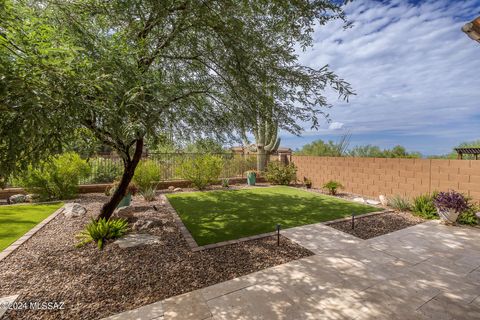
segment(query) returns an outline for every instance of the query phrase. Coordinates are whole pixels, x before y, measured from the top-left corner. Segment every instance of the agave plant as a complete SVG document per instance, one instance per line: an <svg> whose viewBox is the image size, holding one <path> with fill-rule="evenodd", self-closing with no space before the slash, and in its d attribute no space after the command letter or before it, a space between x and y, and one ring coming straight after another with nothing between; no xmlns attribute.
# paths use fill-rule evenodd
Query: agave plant
<svg viewBox="0 0 480 320"><path fill-rule="evenodd" d="M115 239L120 237L124 235L128 230L128 222L124 219L113 219L107 220L104 218L97 220L92 219L92 221L86 226L84 230L79 233L76 237L81 241L75 246L79 247L83 246L91 242L96 242L99 249L101 250L104 245L106 240Z"/></svg>

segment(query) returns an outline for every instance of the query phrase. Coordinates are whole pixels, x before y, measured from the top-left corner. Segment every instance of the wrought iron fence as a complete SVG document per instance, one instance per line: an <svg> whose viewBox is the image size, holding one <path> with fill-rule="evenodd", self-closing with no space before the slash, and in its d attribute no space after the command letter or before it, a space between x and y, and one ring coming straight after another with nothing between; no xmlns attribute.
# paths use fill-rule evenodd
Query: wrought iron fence
<svg viewBox="0 0 480 320"><path fill-rule="evenodd" d="M123 163L121 159L117 157L111 157L99 156L88 160L91 169L90 176L81 181L82 184L110 183L119 178L123 171ZM147 159L156 163L162 170L162 181L181 180L182 178L178 173L179 166L185 161L189 159L193 159L205 154L197 153L150 153L141 159L144 161ZM226 178L245 177L245 172L249 170L256 170L256 156L230 153L214 153L214 155L221 157L223 161L223 168L220 178Z"/></svg>

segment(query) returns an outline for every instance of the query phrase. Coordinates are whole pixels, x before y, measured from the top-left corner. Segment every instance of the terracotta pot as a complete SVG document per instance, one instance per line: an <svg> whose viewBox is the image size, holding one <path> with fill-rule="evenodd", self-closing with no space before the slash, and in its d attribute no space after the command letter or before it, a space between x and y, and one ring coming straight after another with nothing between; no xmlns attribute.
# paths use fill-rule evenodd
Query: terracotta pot
<svg viewBox="0 0 480 320"><path fill-rule="evenodd" d="M455 224L457 219L459 215L459 213L452 209L441 209L437 208L437 211L440 218L443 223L448 224Z"/></svg>

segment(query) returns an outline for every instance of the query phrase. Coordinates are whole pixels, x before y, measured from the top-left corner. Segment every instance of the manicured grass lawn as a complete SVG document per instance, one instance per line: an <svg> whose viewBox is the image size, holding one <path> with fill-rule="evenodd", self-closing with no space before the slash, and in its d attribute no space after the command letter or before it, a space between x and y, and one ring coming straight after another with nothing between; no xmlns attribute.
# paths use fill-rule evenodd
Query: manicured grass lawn
<svg viewBox="0 0 480 320"><path fill-rule="evenodd" d="M23 205L10 205L0 206L0 252L16 240L22 236L32 228L51 214L63 205L63 203L53 203L55 204Z"/></svg>
<svg viewBox="0 0 480 320"><path fill-rule="evenodd" d="M273 231L277 223L281 224L282 228L286 228L327 221L350 216L352 213L361 214L380 210L374 207L355 203L332 197L283 186L270 187L238 190L181 193L168 195L169 200L198 244L203 245L250 236Z"/></svg>

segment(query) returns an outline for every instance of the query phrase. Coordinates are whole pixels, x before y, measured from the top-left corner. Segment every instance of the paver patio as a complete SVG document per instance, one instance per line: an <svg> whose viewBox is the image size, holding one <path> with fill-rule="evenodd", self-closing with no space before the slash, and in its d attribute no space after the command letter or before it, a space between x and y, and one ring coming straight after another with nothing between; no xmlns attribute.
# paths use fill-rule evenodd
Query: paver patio
<svg viewBox="0 0 480 320"><path fill-rule="evenodd" d="M197 319L385 319L480 319L480 230L472 228L442 226L436 220L425 223L372 239L362 240L320 224L299 227L286 230L282 234L315 252L314 256L298 260L165 300L146 306L134 316L132 312L116 315L111 319Z"/></svg>

